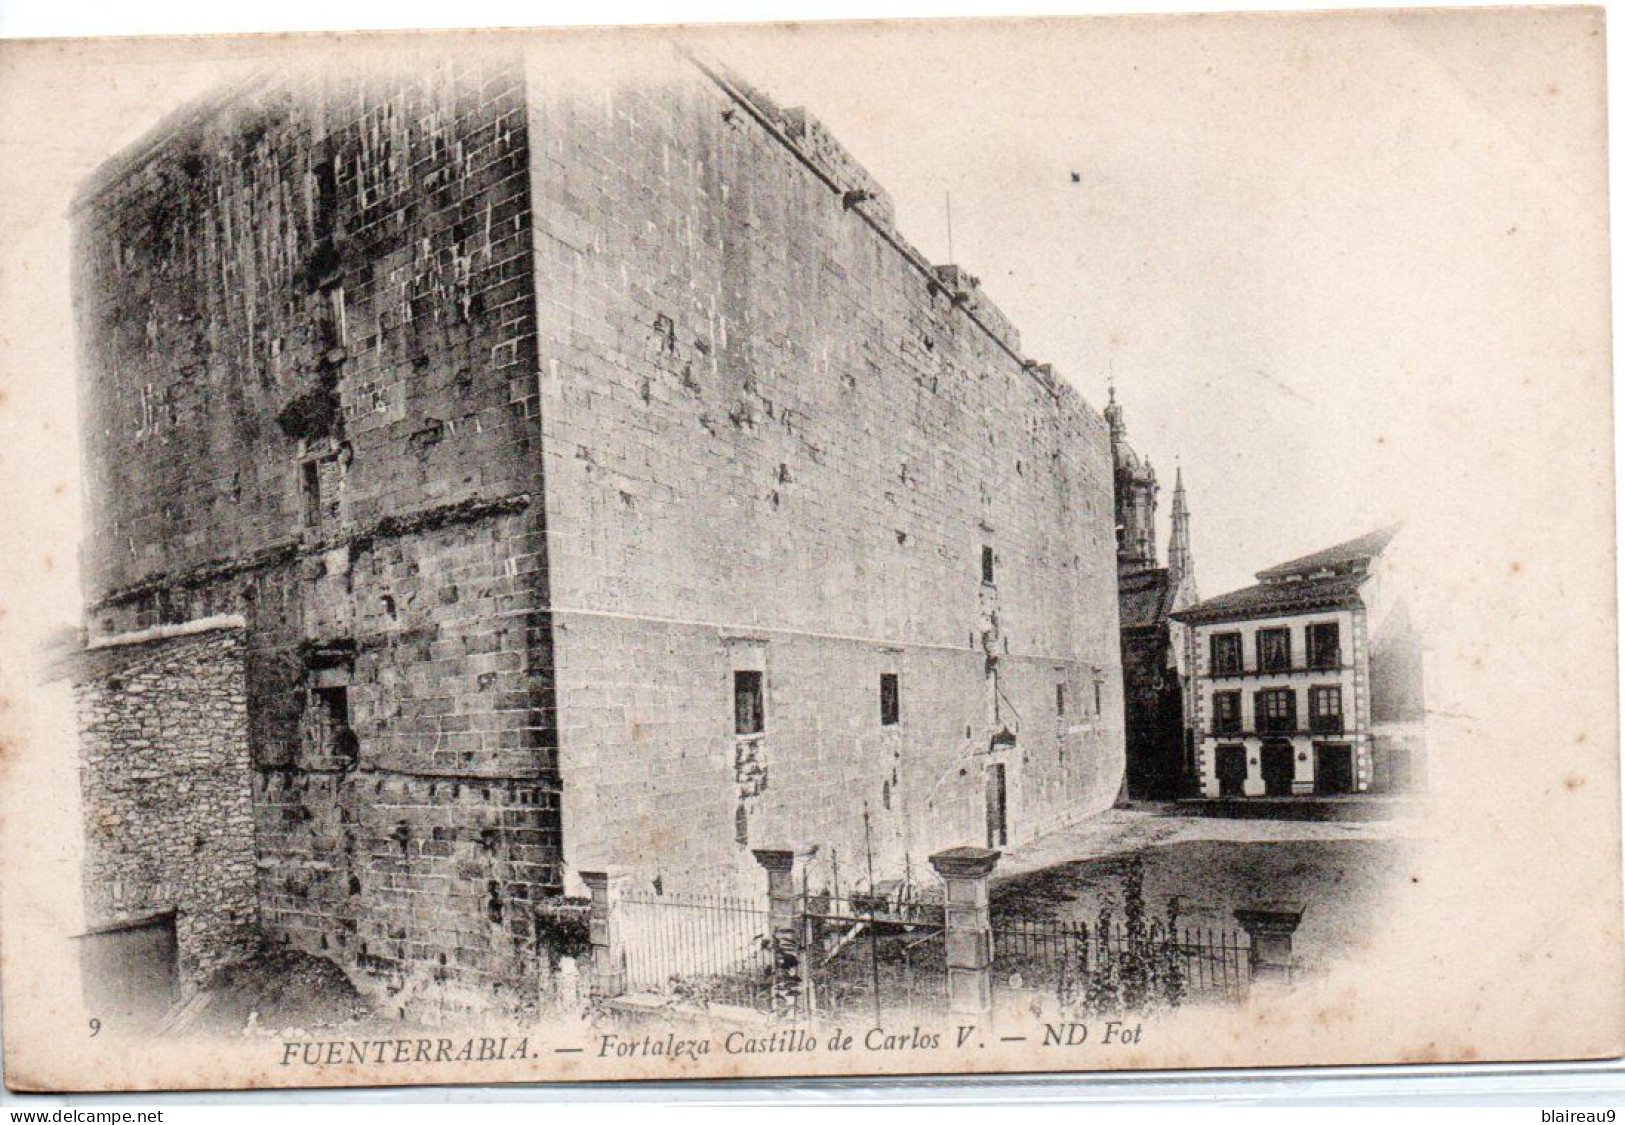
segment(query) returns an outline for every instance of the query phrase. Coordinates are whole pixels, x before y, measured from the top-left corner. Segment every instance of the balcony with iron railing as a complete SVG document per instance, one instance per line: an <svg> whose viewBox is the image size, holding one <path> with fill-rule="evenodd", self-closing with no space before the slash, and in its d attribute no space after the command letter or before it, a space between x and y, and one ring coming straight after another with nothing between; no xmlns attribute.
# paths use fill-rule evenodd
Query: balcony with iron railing
<svg viewBox="0 0 1625 1125"><path fill-rule="evenodd" d="M1210 739L1289 738L1298 736L1313 737L1339 736L1352 733L1347 727L1341 716L1311 718L1307 727L1299 726L1295 721L1288 723L1266 723L1249 728L1239 724L1210 724L1201 736Z"/></svg>
<svg viewBox="0 0 1625 1125"><path fill-rule="evenodd" d="M1352 670L1353 666L1336 661L1326 662L1316 662L1305 660L1284 662L1265 666L1245 662L1238 666L1219 667L1210 663L1205 677L1212 680L1259 678L1266 677L1338 673Z"/></svg>

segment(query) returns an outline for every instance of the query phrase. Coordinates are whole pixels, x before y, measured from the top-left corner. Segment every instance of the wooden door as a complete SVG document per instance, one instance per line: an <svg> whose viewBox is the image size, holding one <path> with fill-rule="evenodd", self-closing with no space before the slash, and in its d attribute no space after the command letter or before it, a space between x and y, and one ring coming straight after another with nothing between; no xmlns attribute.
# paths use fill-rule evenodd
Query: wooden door
<svg viewBox="0 0 1625 1125"><path fill-rule="evenodd" d="M1291 796L1294 771L1294 750L1289 742L1271 742L1264 745L1261 752L1261 770L1267 796Z"/></svg>
<svg viewBox="0 0 1625 1125"><path fill-rule="evenodd" d="M1240 745L1224 745L1217 748L1216 767L1220 796L1225 797L1238 797L1244 795L1244 787L1247 771L1246 749Z"/></svg>
<svg viewBox="0 0 1625 1125"><path fill-rule="evenodd" d="M1318 793L1332 795L1354 793L1354 776L1352 746L1345 743L1331 744L1316 744L1316 789Z"/></svg>
<svg viewBox="0 0 1625 1125"><path fill-rule="evenodd" d="M1006 845L1008 841L1006 780L1006 766L1000 762L988 766L986 781L986 814L988 846L992 848Z"/></svg>

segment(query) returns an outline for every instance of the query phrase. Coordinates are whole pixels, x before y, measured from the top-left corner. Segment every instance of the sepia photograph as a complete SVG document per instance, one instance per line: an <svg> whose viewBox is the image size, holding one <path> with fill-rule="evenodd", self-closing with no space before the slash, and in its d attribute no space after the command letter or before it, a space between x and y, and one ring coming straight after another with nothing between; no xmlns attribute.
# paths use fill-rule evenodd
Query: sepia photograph
<svg viewBox="0 0 1625 1125"><path fill-rule="evenodd" d="M1492 9L0 41L0 456L7 562L0 580L0 821L5 1083L28 1092L1060 1072L1607 1059L1625 1052L1606 119L1601 9Z"/></svg>

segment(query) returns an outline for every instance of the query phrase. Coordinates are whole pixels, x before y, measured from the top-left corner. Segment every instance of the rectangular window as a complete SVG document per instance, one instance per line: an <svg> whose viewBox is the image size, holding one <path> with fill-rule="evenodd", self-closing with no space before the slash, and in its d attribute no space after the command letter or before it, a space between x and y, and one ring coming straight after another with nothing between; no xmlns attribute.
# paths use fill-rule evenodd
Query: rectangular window
<svg viewBox="0 0 1625 1125"><path fill-rule="evenodd" d="M1213 729L1215 733L1229 734L1238 733L1242 731L1241 696L1240 692L1215 692L1212 698L1213 708Z"/></svg>
<svg viewBox="0 0 1625 1125"><path fill-rule="evenodd" d="M1210 650L1212 673L1216 675L1227 674L1238 674L1243 671L1242 656L1242 642L1240 633L1219 633L1212 636L1210 642Z"/></svg>
<svg viewBox="0 0 1625 1125"><path fill-rule="evenodd" d="M342 468L337 454L305 462L303 469L303 487L305 498L305 513L307 527L338 519L340 512L340 491L342 476Z"/></svg>
<svg viewBox="0 0 1625 1125"><path fill-rule="evenodd" d="M900 721L900 688L898 675L894 673L881 673L880 678L880 696L881 726L896 726Z"/></svg>
<svg viewBox="0 0 1625 1125"><path fill-rule="evenodd" d="M335 757L353 766L358 756L358 741L353 729L348 687L353 671L348 656L339 651L327 650L312 654L307 673L308 685L306 728L308 749L315 754Z"/></svg>
<svg viewBox="0 0 1625 1125"><path fill-rule="evenodd" d="M329 729L335 731L350 726L347 688L340 686L335 687L322 687L313 689L313 695L321 706L324 720Z"/></svg>
<svg viewBox="0 0 1625 1125"><path fill-rule="evenodd" d="M337 177L335 163L330 159L315 163L312 168L312 185L314 197L314 232L318 241L331 238L335 232L338 203Z"/></svg>
<svg viewBox="0 0 1625 1125"><path fill-rule="evenodd" d="M332 286L326 290L328 304L327 315L323 330L326 345L330 348L343 347L348 343L345 288L341 284Z"/></svg>
<svg viewBox="0 0 1625 1125"><path fill-rule="evenodd" d="M1064 716L1066 712L1065 683L1057 683L1055 691L1055 702L1056 712L1058 716Z"/></svg>
<svg viewBox="0 0 1625 1125"><path fill-rule="evenodd" d="M137 613L137 628L143 628L168 624L177 624L186 619L184 597L167 588L161 588L150 593L142 602Z"/></svg>
<svg viewBox="0 0 1625 1125"><path fill-rule="evenodd" d="M1307 643L1309 667L1315 669L1334 669L1340 666L1341 659L1339 629L1338 622L1310 624L1307 629Z"/></svg>
<svg viewBox="0 0 1625 1125"><path fill-rule="evenodd" d="M1291 670L1291 659L1290 630L1286 628L1259 629L1256 638L1258 667L1260 671L1274 672Z"/></svg>
<svg viewBox="0 0 1625 1125"><path fill-rule="evenodd" d="M1337 686L1317 686L1310 689L1311 730L1316 733L1343 733L1344 724L1341 700L1341 688Z"/></svg>
<svg viewBox="0 0 1625 1125"><path fill-rule="evenodd" d="M1265 689L1255 694L1255 728L1262 733L1290 733L1296 729L1296 693L1294 689Z"/></svg>
<svg viewBox="0 0 1625 1125"><path fill-rule="evenodd" d="M992 586L995 582L995 558L993 548L985 544L982 548L981 561L982 583Z"/></svg>
<svg viewBox="0 0 1625 1125"><path fill-rule="evenodd" d="M763 675L762 671L735 671L734 676L736 735L754 735L764 732Z"/></svg>

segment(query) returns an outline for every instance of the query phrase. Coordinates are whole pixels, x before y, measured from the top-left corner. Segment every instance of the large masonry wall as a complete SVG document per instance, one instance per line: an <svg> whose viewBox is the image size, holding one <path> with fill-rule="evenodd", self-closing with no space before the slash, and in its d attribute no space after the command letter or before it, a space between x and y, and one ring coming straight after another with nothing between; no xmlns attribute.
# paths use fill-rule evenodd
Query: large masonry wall
<svg viewBox="0 0 1625 1125"><path fill-rule="evenodd" d="M90 930L137 924L173 911L181 982L190 988L205 984L215 970L249 956L259 944L250 763L247 755L243 633L240 628L216 628L202 633L117 646L86 653L75 690L82 734L80 775L85 824L86 919Z"/></svg>
<svg viewBox="0 0 1625 1125"><path fill-rule="evenodd" d="M242 615L259 914L269 936L336 959L379 999L406 1011L480 1006L490 992L528 994L539 962L533 903L599 863L629 863L661 887L761 880L750 847L816 843L825 869L895 876L945 845L1016 842L1112 801L1123 770L1109 443L1103 420L1045 368L1023 359L1017 334L961 270L930 267L893 230L886 195L816 122L672 55L649 55L630 84L536 57L397 57L358 74L248 84L173 121L86 186L76 215L89 519L86 577L93 636L223 614ZM736 738L736 689L760 674L765 729ZM881 678L896 676L896 722L882 722Z"/></svg>
<svg viewBox="0 0 1625 1125"><path fill-rule="evenodd" d="M77 232L90 542L86 559L93 634L218 613L244 614L261 914L270 935L333 957L393 1004L456 1006L467 989L528 987L534 934L528 902L560 885L558 811L537 432L530 207L522 76L513 59L468 54L398 58L356 75L286 76L236 89L162 127L158 140L107 168L81 194Z"/></svg>
<svg viewBox="0 0 1625 1125"><path fill-rule="evenodd" d="M960 273L932 271L892 229L886 196L815 122L740 87L731 92L688 61L648 58L639 81L589 90L535 58L529 68L541 399L569 868L626 863L665 886L706 884L731 875L757 884L749 847L816 843L850 875L864 867L866 830L883 878L947 845L987 842L988 767L1004 765L1009 842L1111 802L1122 774L1122 727L1109 443L1102 419L1046 371L1021 362L1017 334ZM734 672L764 671L766 728L760 740L735 738ZM899 675L900 722L881 726L880 674ZM991 736L1007 727L1017 745L990 753ZM983 584L983 548L993 550L994 582ZM988 683L989 646L997 664L997 694Z"/></svg>

